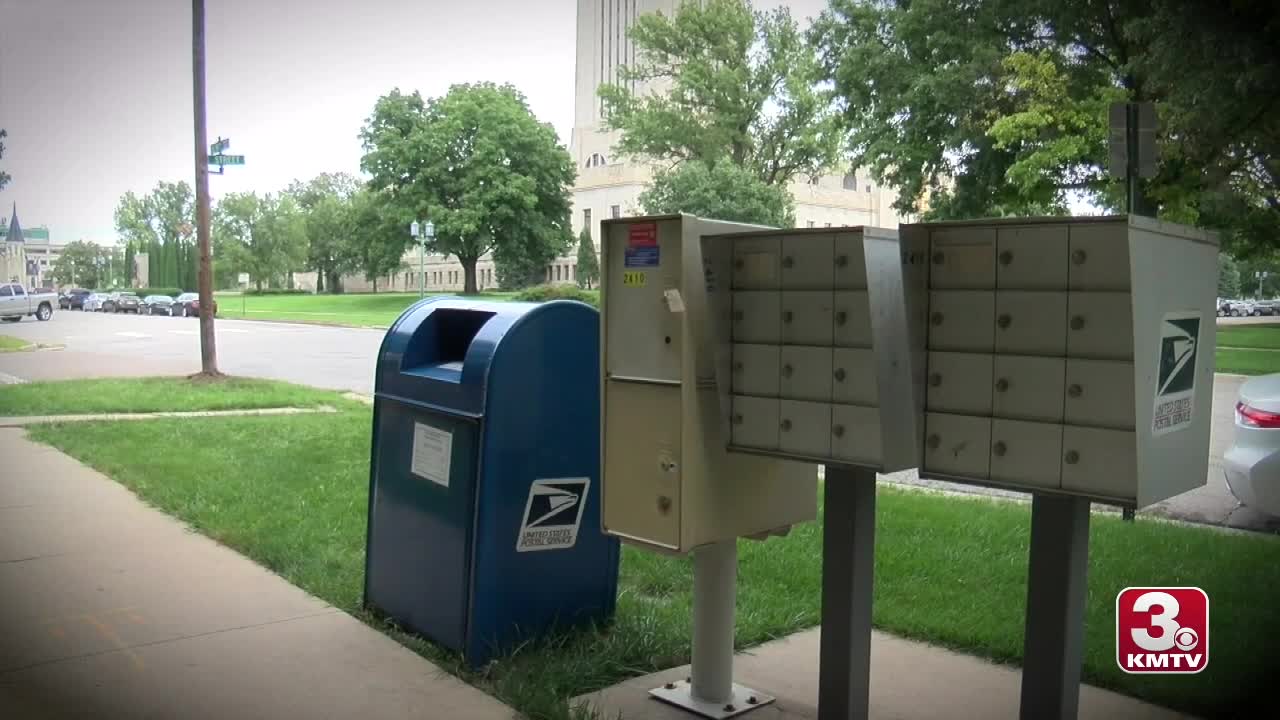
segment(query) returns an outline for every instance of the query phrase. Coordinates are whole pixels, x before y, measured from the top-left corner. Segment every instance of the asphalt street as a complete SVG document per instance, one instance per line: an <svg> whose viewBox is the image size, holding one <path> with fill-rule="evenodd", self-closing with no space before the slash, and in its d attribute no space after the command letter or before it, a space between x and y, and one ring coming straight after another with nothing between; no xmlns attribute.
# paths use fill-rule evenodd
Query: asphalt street
<svg viewBox="0 0 1280 720"><path fill-rule="evenodd" d="M122 315L63 310L44 323L31 319L0 325L0 333L47 345L62 345L64 349L0 354L0 372L27 380L63 379L79 377L173 375L200 372L199 320L192 318ZM268 322L217 319L215 326L219 369L226 374L283 380L323 388L359 392L370 396L373 392L375 360L384 332L377 330Z"/></svg>
<svg viewBox="0 0 1280 720"><path fill-rule="evenodd" d="M0 381L5 374L24 380L60 379L101 376L133 376L189 374L200 370L198 324L195 318L155 317L62 311L43 324L30 318L0 327L0 332L62 349L0 354ZM278 379L324 388L352 391L368 395L373 393L375 360L384 332L379 330L240 320L217 320L216 325L219 368L227 374ZM1280 531L1280 523L1239 505L1228 490L1222 470L1222 456L1231 441L1234 425L1234 404L1242 376L1220 375L1215 379L1210 464L1206 486L1143 510L1144 514L1252 530ZM920 479L911 473L893 475L895 481L961 491L1005 495L1018 494ZM1230 324L1253 322L1263 318L1227 319Z"/></svg>

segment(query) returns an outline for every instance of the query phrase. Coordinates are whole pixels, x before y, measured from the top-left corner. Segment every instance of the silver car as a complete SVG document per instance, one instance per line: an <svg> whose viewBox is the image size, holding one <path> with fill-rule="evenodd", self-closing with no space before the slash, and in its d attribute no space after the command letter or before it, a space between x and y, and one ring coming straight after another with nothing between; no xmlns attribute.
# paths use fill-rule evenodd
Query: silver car
<svg viewBox="0 0 1280 720"><path fill-rule="evenodd" d="M1236 411L1233 443L1224 455L1225 474L1230 491L1243 505L1275 517L1280 517L1280 373L1251 378L1240 387Z"/></svg>

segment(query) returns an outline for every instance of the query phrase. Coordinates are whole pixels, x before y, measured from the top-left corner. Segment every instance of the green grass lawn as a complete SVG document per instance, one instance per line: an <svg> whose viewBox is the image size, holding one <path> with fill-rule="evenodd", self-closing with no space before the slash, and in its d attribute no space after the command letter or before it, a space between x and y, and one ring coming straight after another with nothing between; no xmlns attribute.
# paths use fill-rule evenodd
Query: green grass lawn
<svg viewBox="0 0 1280 720"><path fill-rule="evenodd" d="M1215 354L1215 372L1248 375L1259 375L1280 372L1280 350L1252 349L1224 349L1218 348Z"/></svg>
<svg viewBox="0 0 1280 720"><path fill-rule="evenodd" d="M21 351L31 345L28 341L10 336L4 335L0 335L0 353Z"/></svg>
<svg viewBox="0 0 1280 720"><path fill-rule="evenodd" d="M359 403L342 397L341 393L275 381L245 378L224 378L212 381L182 377L154 377L148 378L98 379L26 383L14 385L0 385L0 416L187 411L329 406L346 408L357 407Z"/></svg>
<svg viewBox="0 0 1280 720"><path fill-rule="evenodd" d="M219 317L234 319L282 320L299 322L388 328L405 309L420 299L417 293L381 293L377 294L319 295L227 295L219 294L217 298ZM489 300L507 301L514 293L487 292L475 297Z"/></svg>
<svg viewBox="0 0 1280 720"><path fill-rule="evenodd" d="M1280 323L1272 324L1231 325L1219 326L1217 330L1217 344L1224 347L1247 348L1261 348L1280 349Z"/></svg>
<svg viewBox="0 0 1280 720"><path fill-rule="evenodd" d="M387 628L360 611L367 503L370 409L366 408L331 415L166 420L167 452L154 452L152 421L77 425L74 434L55 424L33 428L32 434L117 479L151 503L260 562L302 588L382 629ZM1266 589L1280 586L1280 538L1219 532L1143 519L1127 524L1112 516L1095 516L1092 522L1084 681L1204 716L1226 716L1270 689L1263 686L1280 620ZM874 619L879 628L1005 662L1018 663L1021 654L1030 509L1025 504L951 497L882 486L879 492ZM617 621L608 629L574 633L527 646L476 674L463 668L456 657L422 641L392 632L404 643L534 718L568 717L567 699L636 675L689 662L691 567L689 561L626 548L623 554ZM1211 659L1203 674L1172 677L1125 675L1114 661L1114 598L1129 585L1199 585L1209 593L1212 605ZM822 527L808 522L784 538L740 543L737 645L754 645L819 623Z"/></svg>

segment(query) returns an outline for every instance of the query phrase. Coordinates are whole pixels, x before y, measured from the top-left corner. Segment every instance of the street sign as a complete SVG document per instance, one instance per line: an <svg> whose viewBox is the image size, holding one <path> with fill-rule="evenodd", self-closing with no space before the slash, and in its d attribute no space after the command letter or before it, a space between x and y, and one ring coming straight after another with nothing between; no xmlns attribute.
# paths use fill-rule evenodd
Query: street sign
<svg viewBox="0 0 1280 720"><path fill-rule="evenodd" d="M210 155L217 155L230 148L230 139L224 139L220 137L216 142L210 145Z"/></svg>
<svg viewBox="0 0 1280 720"><path fill-rule="evenodd" d="M213 154L208 157L209 164L222 166L229 165L245 165L245 155L239 155Z"/></svg>

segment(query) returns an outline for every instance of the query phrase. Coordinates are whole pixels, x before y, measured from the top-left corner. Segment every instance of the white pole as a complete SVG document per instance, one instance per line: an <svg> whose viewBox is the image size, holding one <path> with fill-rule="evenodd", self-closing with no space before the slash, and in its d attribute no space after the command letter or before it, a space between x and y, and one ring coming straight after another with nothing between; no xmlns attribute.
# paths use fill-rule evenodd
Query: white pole
<svg viewBox="0 0 1280 720"><path fill-rule="evenodd" d="M730 539L699 548L694 553L693 628L691 681L691 693L694 700L718 704L728 703L733 697L732 682L735 620L736 566L736 540Z"/></svg>
<svg viewBox="0 0 1280 720"><path fill-rule="evenodd" d="M421 239L419 243L420 251L420 280L419 284L420 288L420 298L424 297L425 289L425 239Z"/></svg>

